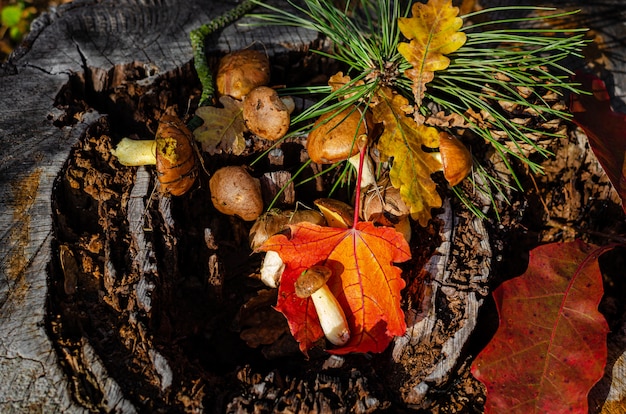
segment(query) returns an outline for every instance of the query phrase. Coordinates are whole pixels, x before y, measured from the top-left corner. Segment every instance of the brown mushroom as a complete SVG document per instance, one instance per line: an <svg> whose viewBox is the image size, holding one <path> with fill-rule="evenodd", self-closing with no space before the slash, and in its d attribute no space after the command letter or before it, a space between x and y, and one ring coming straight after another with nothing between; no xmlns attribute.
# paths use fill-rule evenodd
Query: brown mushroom
<svg viewBox="0 0 626 414"><path fill-rule="evenodd" d="M209 186L211 194L211 199L216 209L222 213L229 215L237 216L246 221L253 221L263 212L263 204L259 180L251 176L246 169L240 166L228 166L219 169L214 173L209 182Z"/></svg>
<svg viewBox="0 0 626 414"><path fill-rule="evenodd" d="M193 185L197 176L196 158L191 139L192 135L188 128L178 117L170 115L164 115L161 119L157 130L155 140L134 140L124 137L111 152L122 165L130 166L149 165L156 165L157 177L161 185L161 192L177 196L186 193Z"/></svg>
<svg viewBox="0 0 626 414"><path fill-rule="evenodd" d="M253 89L259 86L268 84L270 79L270 68L269 61L264 52L246 49L233 52L228 54L221 58L218 68L216 79L216 85L219 95L228 95L236 99L240 100Z"/></svg>
<svg viewBox="0 0 626 414"><path fill-rule="evenodd" d="M272 210L259 217L251 228L249 236L250 247L255 250L263 244L268 238L284 229L286 225L304 222L308 222L319 225L325 225L326 222L322 214L314 210L306 210L289 211ZM276 251L267 251L260 269L260 280L266 285L273 288L278 287L285 265Z"/></svg>
<svg viewBox="0 0 626 414"><path fill-rule="evenodd" d="M262 138L273 141L280 139L287 133L290 125L290 113L289 109L274 89L265 86L261 86L254 89L245 96L243 108L243 116L246 127L253 133Z"/></svg>
<svg viewBox="0 0 626 414"><path fill-rule="evenodd" d="M319 212L315 210L301 209L295 211L291 210L285 210L273 209L259 216L251 228L249 234L249 241L251 249L255 250L261 246L268 238L284 229L286 225L307 222L324 226L326 222L323 215Z"/></svg>
<svg viewBox="0 0 626 414"><path fill-rule="evenodd" d="M354 218L354 211L353 207L344 202L329 198L315 199L314 204L319 208L327 222L329 227L342 228L348 228L353 226Z"/></svg>
<svg viewBox="0 0 626 414"><path fill-rule="evenodd" d="M344 313L338 301L328 287L326 283L332 274L332 270L325 266L317 265L305 270L298 278L295 283L295 292L298 297L303 298L311 297L323 331L327 339L333 344L339 346L345 345L348 341L350 337L349 327Z"/></svg>
<svg viewBox="0 0 626 414"><path fill-rule="evenodd" d="M439 135L440 137L440 145L439 147L444 176L451 186L455 186L468 176L472 168L473 161L470 152L461 141L452 135L442 131Z"/></svg>
<svg viewBox="0 0 626 414"><path fill-rule="evenodd" d="M314 125L307 139L307 150L310 158L313 162L321 164L330 164L347 160L359 171L359 163L360 149L367 144L373 129L373 123L369 111L364 110L357 106L352 105L339 112L330 112L320 116ZM371 160L366 155L361 182L361 187L365 187L374 183L375 179Z"/></svg>

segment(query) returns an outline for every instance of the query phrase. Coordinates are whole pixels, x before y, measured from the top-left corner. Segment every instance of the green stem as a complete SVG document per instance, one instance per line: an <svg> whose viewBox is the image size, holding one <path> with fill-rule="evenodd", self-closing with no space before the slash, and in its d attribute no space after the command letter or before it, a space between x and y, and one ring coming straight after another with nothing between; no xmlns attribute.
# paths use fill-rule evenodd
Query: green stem
<svg viewBox="0 0 626 414"><path fill-rule="evenodd" d="M254 7L255 3L251 0L247 0L216 18L210 22L190 32L190 40L192 48L194 60L194 64L197 74L202 86L202 93L199 106L205 105L211 103L215 92L213 83L213 79L210 68L208 66L205 50L205 40L208 36L232 23L240 18Z"/></svg>

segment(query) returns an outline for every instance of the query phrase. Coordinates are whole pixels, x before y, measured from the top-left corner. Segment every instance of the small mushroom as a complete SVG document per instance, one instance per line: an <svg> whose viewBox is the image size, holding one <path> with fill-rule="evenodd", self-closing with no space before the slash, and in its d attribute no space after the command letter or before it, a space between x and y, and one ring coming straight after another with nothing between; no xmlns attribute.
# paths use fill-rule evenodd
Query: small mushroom
<svg viewBox="0 0 626 414"><path fill-rule="evenodd" d="M369 112L356 106L349 106L340 112L330 112L320 116L314 125L307 139L307 149L310 159L314 162L320 164L330 164L347 160L359 171L360 150L368 141L373 131L373 123ZM361 187L366 187L376 182L371 160L366 155L361 182Z"/></svg>
<svg viewBox="0 0 626 414"><path fill-rule="evenodd" d="M295 292L298 297L303 298L311 298L317 313L323 331L327 339L333 344L339 346L345 345L348 341L350 337L349 329L346 317L338 301L328 287L326 283L332 274L332 270L325 266L318 265L311 267L303 272L298 278L295 283Z"/></svg>
<svg viewBox="0 0 626 414"><path fill-rule="evenodd" d="M219 169L214 173L209 182L212 203L218 211L224 214L237 216L246 221L252 221L257 219L263 210L263 203L259 180L250 176L246 169L240 166L227 166Z"/></svg>
<svg viewBox="0 0 626 414"><path fill-rule="evenodd" d="M458 139L452 135L442 131L439 135L440 137L440 145L439 147L441 160L443 168L444 176L451 186L455 186L468 176L472 168L473 163L471 154L465 145Z"/></svg>
<svg viewBox="0 0 626 414"><path fill-rule="evenodd" d="M329 227L342 228L346 229L353 226L354 222L354 211L353 207L344 202L329 198L321 198L315 200L314 203L321 211Z"/></svg>
<svg viewBox="0 0 626 414"><path fill-rule="evenodd" d="M321 213L315 210L301 209L295 211L291 210L286 210L272 209L259 217L250 229L249 236L249 242L252 250L258 249L268 238L284 229L286 225L307 222L322 226L326 225L326 221Z"/></svg>
<svg viewBox="0 0 626 414"><path fill-rule="evenodd" d="M280 139L287 133L290 125L290 110L274 89L265 86L261 86L252 90L245 97L243 107L243 116L246 127L253 133L262 138L273 141Z"/></svg>
<svg viewBox="0 0 626 414"><path fill-rule="evenodd" d="M240 100L252 90L257 87L268 84L270 80L270 68L269 61L265 53L255 50L246 49L233 52L228 54L221 58L217 72L216 81L216 85L219 95L228 95L238 100Z"/></svg>
<svg viewBox="0 0 626 414"><path fill-rule="evenodd" d="M156 165L157 177L161 185L161 191L177 196L186 193L193 185L197 176L196 158L191 139L192 134L187 127L178 117L170 115L164 115L160 120L157 130L155 140L134 140L124 137L111 152L122 165L130 166L151 165Z"/></svg>
<svg viewBox="0 0 626 414"><path fill-rule="evenodd" d="M262 245L268 238L284 229L286 225L307 222L325 226L326 222L322 214L314 210L281 211L279 210L271 210L258 218L250 230L249 238L250 246L253 251ZM260 280L266 285L273 288L277 288L280 283L280 278L284 270L285 266L277 252L273 251L267 251L260 269Z"/></svg>

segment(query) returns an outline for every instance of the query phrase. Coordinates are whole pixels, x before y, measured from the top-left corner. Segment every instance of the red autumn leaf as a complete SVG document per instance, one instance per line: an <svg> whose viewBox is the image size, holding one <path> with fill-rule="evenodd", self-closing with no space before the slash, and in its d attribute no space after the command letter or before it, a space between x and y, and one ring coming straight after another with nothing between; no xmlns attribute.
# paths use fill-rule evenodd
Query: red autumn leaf
<svg viewBox="0 0 626 414"><path fill-rule="evenodd" d="M602 279L597 259L606 249L576 241L569 243L555 243L542 246L531 251L529 266L525 274L504 283L493 292L500 318L500 327L491 341L472 364L472 374L487 386L486 413L588 413L587 395L592 386L602 377L607 355L606 336L608 329L605 319L597 310L602 294Z"/></svg>
<svg viewBox="0 0 626 414"><path fill-rule="evenodd" d="M583 129L588 137L590 145L593 151L622 200L622 207L626 210L625 199L626 201L626 114L614 112L610 105L610 98L603 81L590 74L578 73L573 80L582 84L581 89L591 92L591 95L571 95L570 110L574 116L574 122Z"/></svg>
<svg viewBox="0 0 626 414"><path fill-rule="evenodd" d="M276 309L286 316L293 335L300 344L300 348L305 354L323 335L311 298L303 299L296 296L294 285L296 280L303 271L314 265L325 265L332 269L333 273L327 284L345 312L350 330L350 340L343 346L329 351L338 354L353 352L382 352L394 336L403 335L406 329L404 315L400 305L400 292L406 284L401 277L401 270L392 264L410 259L409 247L403 236L392 228L374 226L369 222L358 222L355 227L346 229L319 226L307 222L290 226L290 236L279 234L271 237L259 249L277 251L286 266L280 282Z"/></svg>

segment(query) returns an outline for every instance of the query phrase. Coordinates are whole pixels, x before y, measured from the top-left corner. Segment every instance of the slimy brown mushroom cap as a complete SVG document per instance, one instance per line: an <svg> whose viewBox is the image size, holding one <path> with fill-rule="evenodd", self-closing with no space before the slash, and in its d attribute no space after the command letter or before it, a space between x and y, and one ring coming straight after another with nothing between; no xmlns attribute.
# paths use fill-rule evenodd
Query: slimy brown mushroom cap
<svg viewBox="0 0 626 414"><path fill-rule="evenodd" d="M367 144L367 140L372 130L373 126L369 112L355 106L350 106L339 112L330 112L323 115L316 121L307 139L307 149L310 159L314 162L322 164L334 163L348 159L357 154L362 146Z"/></svg>

